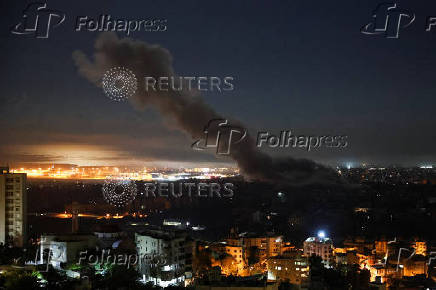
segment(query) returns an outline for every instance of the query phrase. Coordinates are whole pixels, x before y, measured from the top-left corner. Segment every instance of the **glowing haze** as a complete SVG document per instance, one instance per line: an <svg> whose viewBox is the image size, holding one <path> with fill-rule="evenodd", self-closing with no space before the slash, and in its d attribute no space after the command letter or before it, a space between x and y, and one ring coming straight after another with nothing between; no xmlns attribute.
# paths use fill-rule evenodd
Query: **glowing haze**
<svg viewBox="0 0 436 290"><path fill-rule="evenodd" d="M133 71L137 78L141 81L147 75L155 78L176 76L172 66L172 57L169 51L163 47L129 39L119 39L114 33L102 33L95 42L94 58L90 60L82 51L77 51L72 55L80 73L97 86L101 86L101 78L108 69L121 66ZM253 139L249 136L233 146L230 155L247 178L298 184L317 182L331 182L335 180L335 175L333 171L306 159L280 158L273 158L258 150ZM134 106L141 109L151 106L156 109L166 118L174 121L177 128L195 140L202 137L204 127L211 119L226 119L205 103L201 97L185 90L177 91L173 90L165 91L146 91L139 81L138 91L131 100ZM240 125L238 121L232 120L232 125Z"/></svg>

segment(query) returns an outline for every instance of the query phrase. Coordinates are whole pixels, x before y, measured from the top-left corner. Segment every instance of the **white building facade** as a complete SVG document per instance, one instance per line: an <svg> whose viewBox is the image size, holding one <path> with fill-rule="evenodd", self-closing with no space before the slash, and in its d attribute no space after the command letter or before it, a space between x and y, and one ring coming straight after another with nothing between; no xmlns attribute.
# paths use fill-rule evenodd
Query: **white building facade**
<svg viewBox="0 0 436 290"><path fill-rule="evenodd" d="M27 191L26 187L27 175L23 173L10 173L7 168L1 168L0 173L0 243L6 244L7 243L19 247L23 247L27 241Z"/></svg>
<svg viewBox="0 0 436 290"><path fill-rule="evenodd" d="M184 285L186 264L185 258L186 250L186 235L173 232L149 231L141 234L137 233L135 235L135 240L138 256L139 254L138 271L142 274L144 283L151 282L162 287L166 287L170 285Z"/></svg>
<svg viewBox="0 0 436 290"><path fill-rule="evenodd" d="M320 237L310 237L304 241L303 246L304 251L304 255L308 257L315 255L321 257L323 263L326 267L330 267L332 263L333 259L333 243L330 238Z"/></svg>

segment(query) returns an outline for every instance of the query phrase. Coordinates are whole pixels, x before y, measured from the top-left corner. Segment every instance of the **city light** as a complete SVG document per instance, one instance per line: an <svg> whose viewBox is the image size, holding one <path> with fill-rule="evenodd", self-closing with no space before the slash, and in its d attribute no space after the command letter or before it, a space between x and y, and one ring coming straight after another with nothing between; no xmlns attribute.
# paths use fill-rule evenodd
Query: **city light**
<svg viewBox="0 0 436 290"><path fill-rule="evenodd" d="M324 239L326 236L325 232L321 230L320 232L319 230L317 235L319 237L317 238Z"/></svg>
<svg viewBox="0 0 436 290"><path fill-rule="evenodd" d="M235 176L239 174L238 168L193 168L171 169L146 168L103 166L98 166L56 165L54 164L49 166L27 167L11 168L11 172L16 173L26 173L29 178L40 179L64 179L103 180L110 178L137 180L156 181L174 181L193 178L197 179L208 180L215 178L223 178Z"/></svg>
<svg viewBox="0 0 436 290"><path fill-rule="evenodd" d="M67 1L34 1L3 1L3 35L0 51L5 60L0 68L3 84L0 106L0 289L44 289L259 290L325 289L330 290L369 290L436 289L436 149L433 127L436 122L436 92L434 72L436 63L436 3L432 1L377 1L356 6L349 1L263 1L258 5L238 5L236 1L177 1L178 7L170 7L166 1L137 1L121 6L121 1L83 1L77 10Z"/></svg>

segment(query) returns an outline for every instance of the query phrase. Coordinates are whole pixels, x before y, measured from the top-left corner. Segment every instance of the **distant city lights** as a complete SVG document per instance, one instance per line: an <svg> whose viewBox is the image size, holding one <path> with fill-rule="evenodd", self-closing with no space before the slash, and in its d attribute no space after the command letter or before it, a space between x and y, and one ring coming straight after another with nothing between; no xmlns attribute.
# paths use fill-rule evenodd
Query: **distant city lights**
<svg viewBox="0 0 436 290"><path fill-rule="evenodd" d="M431 165L424 165L419 167L422 169L433 169L433 166Z"/></svg>
<svg viewBox="0 0 436 290"><path fill-rule="evenodd" d="M192 168L170 169L147 168L123 167L123 168L111 166L82 166L70 165L66 166L52 164L54 165L25 168L11 168L11 172L16 173L26 173L29 178L54 179L83 179L104 180L113 176L117 176L121 179L140 180L173 181L193 178L198 179L207 180L215 178L223 178L235 176L239 174L238 168Z"/></svg>

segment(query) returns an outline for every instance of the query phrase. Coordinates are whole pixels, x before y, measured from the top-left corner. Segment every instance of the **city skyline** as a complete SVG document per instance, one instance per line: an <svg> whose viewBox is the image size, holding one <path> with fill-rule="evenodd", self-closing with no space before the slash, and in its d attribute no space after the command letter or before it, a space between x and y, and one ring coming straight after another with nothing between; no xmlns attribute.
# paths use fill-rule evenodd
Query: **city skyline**
<svg viewBox="0 0 436 290"><path fill-rule="evenodd" d="M370 1L190 0L112 0L98 1L8 0L0 2L0 185L0 290L75 289L122 290L436 290L436 135L435 131L436 1L399 1L391 2Z"/></svg>

